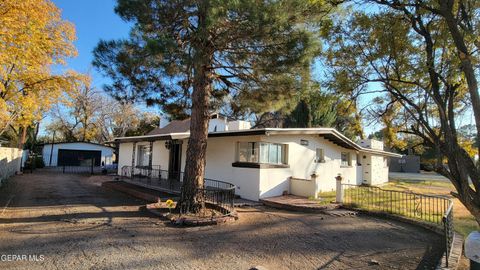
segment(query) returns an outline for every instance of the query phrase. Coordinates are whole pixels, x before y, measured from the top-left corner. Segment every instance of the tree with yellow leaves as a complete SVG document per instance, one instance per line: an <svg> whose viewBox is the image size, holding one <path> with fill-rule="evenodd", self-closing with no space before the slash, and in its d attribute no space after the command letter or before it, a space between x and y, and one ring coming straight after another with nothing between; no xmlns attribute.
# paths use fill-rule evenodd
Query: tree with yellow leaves
<svg viewBox="0 0 480 270"><path fill-rule="evenodd" d="M63 92L72 90L80 76L72 71L59 74L54 74L51 69L52 65L65 64L65 58L74 57L77 53L73 43L76 37L74 26L69 22L62 20L60 11L50 0L1 0L0 5L0 135L8 129L12 127L22 130L19 147L22 147L25 141L26 130L34 121L38 121L47 110L56 102Z"/></svg>

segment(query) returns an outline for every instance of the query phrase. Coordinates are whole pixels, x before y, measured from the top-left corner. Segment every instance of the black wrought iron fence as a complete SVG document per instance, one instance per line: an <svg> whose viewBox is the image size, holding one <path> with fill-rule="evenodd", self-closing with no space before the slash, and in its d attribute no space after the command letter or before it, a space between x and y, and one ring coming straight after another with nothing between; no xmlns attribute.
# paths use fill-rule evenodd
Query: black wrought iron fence
<svg viewBox="0 0 480 270"><path fill-rule="evenodd" d="M220 206L218 210L222 212L222 214L226 215L233 212L234 210L235 185L227 182L217 180L209 179L204 179L204 188L198 190L203 193L205 197L205 201L213 204L214 205Z"/></svg>
<svg viewBox="0 0 480 270"><path fill-rule="evenodd" d="M446 265L448 268L448 260L451 253L451 249L453 244L454 233L453 220L453 203L450 203L450 205L447 209L446 213L444 214L443 221L444 232L445 238L446 256Z"/></svg>
<svg viewBox="0 0 480 270"><path fill-rule="evenodd" d="M174 173L170 173L166 170L161 170L159 166L150 168L143 166L138 166L134 167L130 166L123 166L121 170L121 178L127 179L134 182L159 188L167 192L176 193L180 193L183 183L184 172ZM234 210L235 185L227 182L205 178L204 181L204 188L196 190L205 198L206 202L216 206L220 206L216 209L225 215L231 214Z"/></svg>
<svg viewBox="0 0 480 270"><path fill-rule="evenodd" d="M96 166L94 158L82 161L81 165L75 166L66 165L62 165L51 167L45 167L44 171L60 173L71 174L102 174L117 173L117 164L112 164L101 166Z"/></svg>
<svg viewBox="0 0 480 270"><path fill-rule="evenodd" d="M447 256L447 267L448 265L448 258L453 240L453 202L447 197L428 195L411 192L392 190L388 190L372 186L360 186L349 184L342 184L343 198L343 206L350 208L355 209L401 216L409 219L418 220L428 223L443 229L444 233Z"/></svg>

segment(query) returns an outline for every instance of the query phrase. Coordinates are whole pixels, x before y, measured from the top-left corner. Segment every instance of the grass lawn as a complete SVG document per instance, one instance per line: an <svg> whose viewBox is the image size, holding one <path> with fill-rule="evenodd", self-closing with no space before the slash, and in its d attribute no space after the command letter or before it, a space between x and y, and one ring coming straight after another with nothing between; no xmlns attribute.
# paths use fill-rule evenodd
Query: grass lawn
<svg viewBox="0 0 480 270"><path fill-rule="evenodd" d="M479 228L474 218L459 200L450 195L450 191L454 191L454 186L450 182L442 181L419 181L397 180L391 180L387 185L381 187L388 190L411 191L417 193L432 195L440 195L447 196L455 201L453 210L454 216L454 222L455 230L466 236L472 231L479 230Z"/></svg>
<svg viewBox="0 0 480 270"><path fill-rule="evenodd" d="M367 204L370 208L367 210L378 211L382 211L385 207L388 208L393 204L394 213L416 219L427 220L441 224L442 215L442 208L436 213L427 213L428 209L438 210L438 201L422 201L424 206L423 213L414 213L415 209L414 200L412 200L413 196L393 194L394 195L383 192L377 192L373 189L363 189L359 190L351 189L345 189L345 202L356 202L355 207L366 209ZM455 189L450 182L442 181L432 181L399 180L393 180L391 179L389 183L381 187L383 190L404 191L428 195L439 195L452 199L454 203L453 209L455 230L460 233L466 236L472 231L480 229L473 217L458 199L455 198L449 193ZM320 204L327 204L335 200L335 190L328 192L323 192L319 193L319 199L315 200Z"/></svg>
<svg viewBox="0 0 480 270"><path fill-rule="evenodd" d="M318 202L321 205L327 205L336 200L336 193L335 191L331 191L329 192L323 192L319 193L318 199L314 199L313 197L309 198L310 200L314 200Z"/></svg>

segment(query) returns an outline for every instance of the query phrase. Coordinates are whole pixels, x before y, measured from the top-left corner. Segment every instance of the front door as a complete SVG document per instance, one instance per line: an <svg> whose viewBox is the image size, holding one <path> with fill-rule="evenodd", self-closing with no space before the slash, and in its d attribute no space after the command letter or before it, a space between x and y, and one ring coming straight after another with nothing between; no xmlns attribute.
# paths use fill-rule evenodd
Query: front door
<svg viewBox="0 0 480 270"><path fill-rule="evenodd" d="M168 175L169 179L175 179L178 181L180 180L181 164L181 155L182 151L181 142L177 141L172 141L171 144L169 158L169 164Z"/></svg>

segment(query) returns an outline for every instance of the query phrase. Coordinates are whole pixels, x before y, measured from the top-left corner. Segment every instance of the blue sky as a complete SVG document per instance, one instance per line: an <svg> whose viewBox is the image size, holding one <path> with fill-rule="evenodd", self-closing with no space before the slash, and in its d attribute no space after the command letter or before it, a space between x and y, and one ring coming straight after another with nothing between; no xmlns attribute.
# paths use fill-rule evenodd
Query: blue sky
<svg viewBox="0 0 480 270"><path fill-rule="evenodd" d="M91 73L93 86L100 88L105 83L109 81L96 71L91 65L93 58L92 52L101 38L107 40L124 38L128 37L130 25L123 21L114 12L116 0L52 0L62 11L62 18L74 24L76 29L77 40L75 41L75 45L78 51L78 57L67 60L67 66L60 68L67 69L73 69L82 73Z"/></svg>

